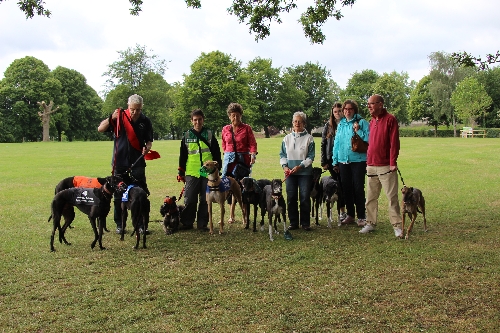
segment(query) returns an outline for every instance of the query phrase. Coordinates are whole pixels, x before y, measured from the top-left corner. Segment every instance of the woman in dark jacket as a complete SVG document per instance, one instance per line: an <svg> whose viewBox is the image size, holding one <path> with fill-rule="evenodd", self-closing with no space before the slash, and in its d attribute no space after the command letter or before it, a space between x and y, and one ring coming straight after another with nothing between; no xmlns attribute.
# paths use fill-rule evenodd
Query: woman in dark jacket
<svg viewBox="0 0 500 333"><path fill-rule="evenodd" d="M344 116L341 103L338 102L334 104L331 110L329 121L325 125L322 133L321 150L321 165L324 170L329 170L330 173L333 179L337 181L340 187L340 192L342 189L340 179L340 174L337 172L335 172L332 164L333 160L332 156L333 150L333 146L338 124ZM340 194L338 204L340 208L341 213L339 216L339 222L343 221L347 216L345 211L345 207L344 196Z"/></svg>

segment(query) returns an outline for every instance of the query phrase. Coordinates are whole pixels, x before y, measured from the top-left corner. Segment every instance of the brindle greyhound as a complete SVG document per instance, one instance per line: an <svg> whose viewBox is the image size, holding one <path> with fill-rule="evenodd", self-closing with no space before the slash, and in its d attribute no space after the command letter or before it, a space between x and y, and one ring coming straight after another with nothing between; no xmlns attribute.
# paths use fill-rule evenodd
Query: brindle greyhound
<svg viewBox="0 0 500 333"><path fill-rule="evenodd" d="M76 207L88 216L95 236L94 240L91 244L92 250L98 240L100 249L105 249L102 245L102 233L105 222L110 209L110 204L113 194L117 190L117 185L121 179L115 176L106 177L106 183L99 188L72 188L63 190L55 195L51 205L51 209L52 213L48 220L53 219L53 226L50 243L50 247L51 251L55 251L54 244L54 239L56 228L59 233L59 242L63 242L67 245L72 245L64 238L65 231L74 219L74 214L68 215L70 211L67 207ZM64 217L65 221L63 228L60 224L61 217ZM98 218L99 226L99 232L97 231L96 222Z"/></svg>
<svg viewBox="0 0 500 333"><path fill-rule="evenodd" d="M146 248L146 236L149 222L150 202L147 196L148 196L145 190L138 186L132 185L127 186L126 184L122 182L119 190L122 192L122 200L121 205L122 215L121 213L122 220L121 235L120 240L123 241L125 230L124 226L128 216L128 210L131 210L131 218L133 227L134 229L130 236L136 235L136 243L133 249L137 249L141 238L141 234L138 228L143 228L143 248Z"/></svg>
<svg viewBox="0 0 500 333"><path fill-rule="evenodd" d="M286 227L286 206L285 201L282 195L282 180L278 179L274 179L271 181L271 185L266 185L263 190L264 194L263 204L264 204L268 213L269 227L269 236L271 241L273 241L273 230L272 221L274 216L274 233L279 234L276 224L279 216L282 215L284 223L284 230L285 234L288 231Z"/></svg>
<svg viewBox="0 0 500 333"><path fill-rule="evenodd" d="M402 226L403 234L405 231L405 217L407 213L410 218L411 222L406 232L405 238L408 239L410 233L412 229L417 216L417 212L419 212L423 215L424 227L424 231L427 231L425 211L425 200L420 190L416 188L404 186L401 190L402 194L402 209L403 213L402 220Z"/></svg>
<svg viewBox="0 0 500 333"><path fill-rule="evenodd" d="M203 165L203 169L207 174L208 184L206 194L206 200L208 204L209 224L210 234L213 234L213 230L212 203L217 203L220 205L221 217L219 234L223 233L225 206L225 201L229 193L232 193L233 197L238 203L242 211L243 219L243 225L247 224L245 215L242 204L242 196L240 186L236 180L231 177L227 176L220 178L218 164L216 161L206 161Z"/></svg>
<svg viewBox="0 0 500 333"><path fill-rule="evenodd" d="M180 215L185 206L181 205L177 205L177 200L176 196L171 196L173 197L166 196L163 204L160 208L160 213L163 217L162 225L164 232L165 230L166 235L170 235L177 231L179 226L180 219Z"/></svg>

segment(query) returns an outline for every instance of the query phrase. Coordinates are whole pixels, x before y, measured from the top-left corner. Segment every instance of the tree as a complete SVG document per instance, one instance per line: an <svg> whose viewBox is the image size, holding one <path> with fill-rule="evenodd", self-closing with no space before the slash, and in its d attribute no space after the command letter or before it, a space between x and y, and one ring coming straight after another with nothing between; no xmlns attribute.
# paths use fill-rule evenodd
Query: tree
<svg viewBox="0 0 500 333"><path fill-rule="evenodd" d="M390 73L385 73L377 80L373 86L374 92L384 97L384 106L397 118L399 123L405 124L409 124L408 115L408 103L411 90L413 90L414 82L408 82L409 76L407 72L398 73L394 71Z"/></svg>
<svg viewBox="0 0 500 333"><path fill-rule="evenodd" d="M477 78L480 83L484 86L488 94L492 99L492 103L491 107L487 111L484 120L485 121L483 125L486 127L500 127L500 66L495 68L482 71L477 73Z"/></svg>
<svg viewBox="0 0 500 333"><path fill-rule="evenodd" d="M316 127L323 126L329 115L331 107L334 102L331 99L333 95L330 89L333 87L330 71L318 64L307 62L305 65L293 66L286 69L286 72L290 75L297 90L302 90L305 94L305 99L303 105L303 110L307 115L307 129L309 132Z"/></svg>
<svg viewBox="0 0 500 333"><path fill-rule="evenodd" d="M52 101L47 105L44 100L41 102L37 102L37 103L41 108L43 112L38 112L39 117L41 118L43 131L43 137L42 141L46 142L50 141L50 137L49 133L50 127L50 121L51 115L57 111L59 107L54 108L53 110L54 102Z"/></svg>
<svg viewBox="0 0 500 333"><path fill-rule="evenodd" d="M484 118L486 111L492 103L492 99L487 93L483 85L474 77L467 77L458 84L455 91L451 94L451 103L455 109L458 117L464 121L464 123L468 122L472 126L475 118L478 117L483 116L483 126L484 124Z"/></svg>
<svg viewBox="0 0 500 333"><path fill-rule="evenodd" d="M55 106L64 103L64 97L61 92L62 86L59 80L54 77L47 65L40 60L30 56L14 60L4 73L4 78L0 82L0 111L3 115L5 123L3 128L8 130L8 134L15 142L28 141L37 141L42 139L42 125L41 120L38 115L39 107L37 102L42 101L54 101Z"/></svg>
<svg viewBox="0 0 500 333"><path fill-rule="evenodd" d="M263 128L265 133L265 137L269 139L269 125L280 123L280 118L284 117L283 110L278 110L277 103L278 93L278 89L280 85L280 69L272 67L272 59L263 59L258 57L249 62L246 68L246 72L248 76L250 91L247 101L250 111L249 113L250 123L252 123L253 130L259 130Z"/></svg>
<svg viewBox="0 0 500 333"><path fill-rule="evenodd" d="M195 60L191 66L191 73L188 75L184 75L184 82L180 92L178 107L183 110L186 117L186 123L190 122L188 114L194 109L199 108L205 112L207 126L218 132L228 121L226 110L228 105L232 102L239 102L246 110L246 99L249 93L248 82L248 77L244 72L241 66L241 62L236 60L232 57L219 51L214 51L209 53L203 53Z"/></svg>
<svg viewBox="0 0 500 333"><path fill-rule="evenodd" d="M124 85L134 90L140 87L145 75L151 72L163 76L166 69L166 60L159 59L157 55L149 55L146 50L146 47L136 44L135 49L128 48L124 51L118 51L120 59L107 66L108 70L102 75L109 78L105 81L107 86L105 93L107 93L118 85Z"/></svg>
<svg viewBox="0 0 500 333"><path fill-rule="evenodd" d="M249 31L256 34L255 40L263 39L270 35L270 26L271 22L281 23L281 15L297 8L297 4L298 0L270 0L266 1L258 0L233 0L231 7L227 9L230 14L237 16L240 23L246 22L249 27ZM322 26L328 19L332 17L339 20L344 16L338 6L343 7L352 6L357 0L324 0L322 1L314 1L301 16L300 21L302 25L305 36L309 38L312 43L323 43L326 38L322 31ZM35 15L50 17L51 12L45 8L43 0L18 0L19 8L25 13L26 18L31 18ZM142 9L143 0L129 0L131 5L130 12L131 15L139 15ZM201 0L185 0L188 7L197 8L201 8Z"/></svg>
<svg viewBox="0 0 500 333"><path fill-rule="evenodd" d="M466 77L473 74L474 70L470 68L460 68L458 65L449 54L442 52L434 52L429 55L431 70L429 74L431 81L429 87L429 91L435 108L436 116L439 111L439 119L446 117L448 123L452 123L454 128L455 134L453 135L457 136L457 128L456 119L453 106L450 102L451 95L460 81Z"/></svg>
<svg viewBox="0 0 500 333"><path fill-rule="evenodd" d="M500 51L497 51L496 54L486 54L486 60L482 60L481 57L477 57L473 56L469 53L465 52L458 52L452 53L451 57L452 57L457 64L463 67L471 67L477 69L478 71L489 70L489 65L500 62Z"/></svg>
<svg viewBox="0 0 500 333"><path fill-rule="evenodd" d="M54 115L53 119L56 132L55 136L61 141L63 138L63 132L69 141L78 140L97 140L103 138L102 134L99 134L96 129L99 123L102 119L101 108L102 110L102 100L94 89L88 85L85 77L78 71L59 66L52 71L53 76L62 84L61 92L64 97L64 102L59 106L61 111Z"/></svg>
<svg viewBox="0 0 500 333"><path fill-rule="evenodd" d="M346 88L341 94L342 100L349 99L355 100L358 104L360 114L365 118L369 116L369 113L367 105L367 101L370 96L374 94L373 86L378 79L379 75L376 71L368 69L362 70L364 71L354 73L347 83Z"/></svg>

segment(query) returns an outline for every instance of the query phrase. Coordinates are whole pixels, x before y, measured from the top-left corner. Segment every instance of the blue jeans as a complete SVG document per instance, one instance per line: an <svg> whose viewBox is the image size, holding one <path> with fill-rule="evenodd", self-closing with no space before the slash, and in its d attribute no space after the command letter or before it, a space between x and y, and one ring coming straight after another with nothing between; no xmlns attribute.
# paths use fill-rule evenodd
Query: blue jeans
<svg viewBox="0 0 500 333"><path fill-rule="evenodd" d="M339 163L340 174L345 203L348 215L354 218L357 214L358 219L366 219L365 210L365 193L364 188L365 184L366 162L353 162L348 164Z"/></svg>
<svg viewBox="0 0 500 333"><path fill-rule="evenodd" d="M299 220L302 227L310 227L310 210L311 208L310 195L312 184L312 175L291 175L285 180L287 197L287 210L289 221L291 226L299 226ZM299 208L298 201L300 198L300 216L299 213Z"/></svg>

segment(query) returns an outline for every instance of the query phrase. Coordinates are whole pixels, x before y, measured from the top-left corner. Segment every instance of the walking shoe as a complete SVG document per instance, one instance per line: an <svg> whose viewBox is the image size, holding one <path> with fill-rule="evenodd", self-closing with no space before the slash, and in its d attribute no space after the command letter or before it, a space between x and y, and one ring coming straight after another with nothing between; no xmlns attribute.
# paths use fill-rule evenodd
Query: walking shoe
<svg viewBox="0 0 500 333"><path fill-rule="evenodd" d="M295 225L288 225L290 226L286 229L291 230L297 230L299 227Z"/></svg>
<svg viewBox="0 0 500 333"><path fill-rule="evenodd" d="M404 237L403 236L403 232L401 228L394 228L395 237L400 238Z"/></svg>
<svg viewBox="0 0 500 333"><path fill-rule="evenodd" d="M122 230L123 229L118 227L116 230L116 234L121 234ZM126 233L125 230L124 233Z"/></svg>
<svg viewBox="0 0 500 333"><path fill-rule="evenodd" d="M181 223L178 228L180 230L189 230L193 229L193 225L192 224L190 225L185 225Z"/></svg>
<svg viewBox="0 0 500 333"><path fill-rule="evenodd" d="M357 225L360 227L362 227L366 225L366 219L358 219L357 221Z"/></svg>
<svg viewBox="0 0 500 333"><path fill-rule="evenodd" d="M354 218L348 215L346 218L341 221L342 226L343 225L346 225L352 223L354 223Z"/></svg>
<svg viewBox="0 0 500 333"><path fill-rule="evenodd" d="M340 221L343 221L348 216L346 212L344 212L340 214L339 217Z"/></svg>
<svg viewBox="0 0 500 333"><path fill-rule="evenodd" d="M375 230L375 227L370 224L366 224L359 232L363 234L365 234Z"/></svg>
<svg viewBox="0 0 500 333"><path fill-rule="evenodd" d="M311 231L312 230L310 226L302 226L302 229L305 231Z"/></svg>

